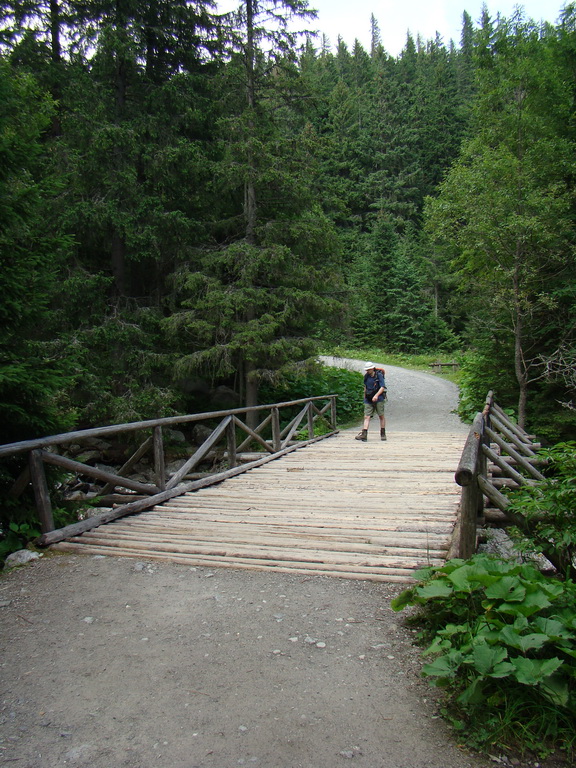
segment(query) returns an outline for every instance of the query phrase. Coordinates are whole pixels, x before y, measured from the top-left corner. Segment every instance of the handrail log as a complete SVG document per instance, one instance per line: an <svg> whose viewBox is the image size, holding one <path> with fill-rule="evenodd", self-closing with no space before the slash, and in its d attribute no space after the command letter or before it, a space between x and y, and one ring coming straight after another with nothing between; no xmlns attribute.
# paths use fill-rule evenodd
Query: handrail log
<svg viewBox="0 0 576 768"><path fill-rule="evenodd" d="M501 469L504 475L513 479L519 486L536 484L536 480L529 479L517 471L490 447L486 445L482 445L482 450L487 457L497 466Z"/></svg>
<svg viewBox="0 0 576 768"><path fill-rule="evenodd" d="M498 445L500 449L508 453L511 458L531 476L538 480L545 480L545 476L537 469L532 465L528 459L524 457L518 452L495 432L487 426L486 433L490 440Z"/></svg>
<svg viewBox="0 0 576 768"><path fill-rule="evenodd" d="M138 462L146 453L149 449L152 442L152 436L149 436L139 447L135 452L122 466L116 473L119 476L124 477ZM112 491L114 487L112 484L108 483L100 490L100 495L104 496Z"/></svg>
<svg viewBox="0 0 576 768"><path fill-rule="evenodd" d="M190 414L102 427L93 428L68 432L46 437L0 445L0 457L28 451L53 445L72 442L90 437L102 437L123 432L130 432L162 426L168 426L220 418L226 416L266 410L275 407L286 407L303 404L313 401L331 399L339 396L335 394L330 394L272 404L236 408L222 411L207 412L199 414Z"/></svg>
<svg viewBox="0 0 576 768"><path fill-rule="evenodd" d="M468 435L455 476L456 483L461 486L467 486L472 483L477 473L478 460L481 440L483 433L484 418L483 413L478 412L474 420Z"/></svg>
<svg viewBox="0 0 576 768"><path fill-rule="evenodd" d="M225 432L227 428L232 421L233 416L226 416L210 436L185 463L171 478L166 485L166 490L170 490L178 484L188 472L192 470L206 455L211 449L220 439Z"/></svg>
<svg viewBox="0 0 576 768"><path fill-rule="evenodd" d="M159 492L161 489L154 485L143 484L137 481L125 478L114 474L67 458L54 453L44 451L40 451L41 458L43 462L61 467L83 475L88 475L113 485L131 489L141 493L152 495Z"/></svg>
<svg viewBox="0 0 576 768"><path fill-rule="evenodd" d="M492 417L492 422L496 429L504 435L509 441L515 445L519 452L523 453L526 457L535 457L536 452L504 425L494 414Z"/></svg>

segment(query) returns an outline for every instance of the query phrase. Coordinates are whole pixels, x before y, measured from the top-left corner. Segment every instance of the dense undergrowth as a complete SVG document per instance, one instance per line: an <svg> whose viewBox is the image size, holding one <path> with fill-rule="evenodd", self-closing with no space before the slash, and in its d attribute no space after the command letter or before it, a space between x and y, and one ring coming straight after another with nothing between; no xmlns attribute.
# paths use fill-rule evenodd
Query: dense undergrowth
<svg viewBox="0 0 576 768"><path fill-rule="evenodd" d="M468 745L483 751L497 747L544 756L559 748L573 758L576 741L574 722L576 715L576 586L573 582L549 578L532 566L485 555L477 555L469 560L451 560L440 568L423 570L417 574L419 584L406 590L391 603L396 611L412 605L419 610L410 620L420 628L418 640L425 645L423 674L445 689L447 694L442 713Z"/></svg>
<svg viewBox="0 0 576 768"><path fill-rule="evenodd" d="M573 578L576 547L576 443L565 443L540 452L547 460L545 481L509 492L512 510L523 525L512 532L517 543L517 557L510 560L479 554L468 560L449 560L443 567L426 569L416 574L419 583L405 591L391 603L395 611L412 606L416 610L409 620L419 627L418 640L425 645L423 673L446 691L443 713L466 744L484 751L495 747L543 756L555 751L563 752L569 761L576 757L576 583ZM542 573L533 563L535 552L553 556L554 563L565 563L564 572Z"/></svg>

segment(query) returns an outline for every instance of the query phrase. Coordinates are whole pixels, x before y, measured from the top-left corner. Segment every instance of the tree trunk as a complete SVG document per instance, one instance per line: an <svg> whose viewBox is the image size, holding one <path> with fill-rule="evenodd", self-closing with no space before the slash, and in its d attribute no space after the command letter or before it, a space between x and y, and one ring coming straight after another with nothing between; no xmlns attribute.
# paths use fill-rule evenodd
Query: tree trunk
<svg viewBox="0 0 576 768"><path fill-rule="evenodd" d="M246 405L250 407L258 405L258 396L259 384L257 376L255 374L256 370L254 365L250 363L246 363L245 368L245 372L246 376L245 381ZM247 414L247 426L254 430L258 424L259 417L257 412L251 412Z"/></svg>
<svg viewBox="0 0 576 768"><path fill-rule="evenodd" d="M116 229L112 234L111 253L111 262L116 291L119 296L126 296L125 262L125 245L123 239Z"/></svg>
<svg viewBox="0 0 576 768"><path fill-rule="evenodd" d="M254 35L254 5L253 0L246 0L247 28L247 41L246 60L247 76L246 83L249 118L248 125L250 142L254 134L253 112L255 105L255 77L254 66L255 62ZM249 244L253 245L255 241L256 209L256 193L253 179L255 171L255 160L252 149L249 149L248 164L248 177L245 187L244 209L246 229L246 239Z"/></svg>
<svg viewBox="0 0 576 768"><path fill-rule="evenodd" d="M53 62L58 63L61 61L61 52L60 29L61 25L60 10L58 0L50 0L50 23L51 45L51 58Z"/></svg>
<svg viewBox="0 0 576 768"><path fill-rule="evenodd" d="M254 135L255 129L253 119L253 112L255 105L255 58L254 35L254 21L255 5L254 0L246 0L247 36L246 63L247 73L246 84L249 115L248 125L250 142ZM245 218L245 235L247 243L255 246L256 208L256 192L254 182L256 160L250 147L248 158L248 177L245 187L244 212ZM247 406L254 406L258 404L258 393L259 385L254 364L244 359L243 363L244 375L245 402ZM258 418L258 413L247 413L247 425L252 429L256 429ZM253 311L249 309L246 316L246 322L253 320Z"/></svg>
<svg viewBox="0 0 576 768"><path fill-rule="evenodd" d="M528 390L528 379L523 350L523 322L522 309L520 301L520 296L519 261L522 255L517 251L517 256L513 282L514 288L514 309L515 313L514 322L514 361L515 373L519 388L518 413L518 423L521 428L525 428L526 418L526 409Z"/></svg>

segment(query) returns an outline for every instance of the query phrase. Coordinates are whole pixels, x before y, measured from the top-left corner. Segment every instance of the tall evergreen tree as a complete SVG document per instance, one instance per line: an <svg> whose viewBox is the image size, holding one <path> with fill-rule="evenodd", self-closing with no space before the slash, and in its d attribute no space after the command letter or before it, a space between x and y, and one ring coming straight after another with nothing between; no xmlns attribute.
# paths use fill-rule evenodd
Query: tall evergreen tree
<svg viewBox="0 0 576 768"><path fill-rule="evenodd" d="M530 383L541 376L541 354L555 343L559 328L553 333L549 315L558 305L558 292L565 281L574 286L573 248L574 237L571 219L571 192L567 186L573 149L567 129L573 96L554 56L554 44L540 38L538 28L517 16L511 23L501 22L493 38L493 53L481 52L482 70L476 113L476 136L467 143L461 157L442 186L440 197L429 205L429 226L436 236L454 247L455 265L461 270L462 283L473 305L477 321L474 339L516 379L519 421L524 425Z"/></svg>
<svg viewBox="0 0 576 768"><path fill-rule="evenodd" d="M179 361L180 372L205 371L216 377L233 377L243 402L249 405L257 404L259 381L286 365L311 355L310 337L316 322L334 313L334 302L330 296L332 273L325 265L335 244L329 222L313 199L314 138L299 113L302 82L296 67L295 37L286 24L291 17L309 16L306 2L275 2L247 0L232 17L234 24L231 57L221 77L223 112L220 123L222 159L217 170L217 187L228 202L228 216L215 226L216 247L204 252L196 269L185 269L179 280L182 289L176 311L167 323L175 334L187 339L187 352ZM275 24L271 27L264 23L272 14Z"/></svg>
<svg viewBox="0 0 576 768"><path fill-rule="evenodd" d="M2 443L29 438L62 429L71 422L66 415L65 393L70 379L69 362L62 359L62 349L51 338L53 323L50 307L71 242L64 236L51 209L51 204L60 192L57 179L51 176L42 145L42 136L49 126L54 105L31 76L17 71L0 59L0 290L3 299L0 305L0 419L2 423Z"/></svg>

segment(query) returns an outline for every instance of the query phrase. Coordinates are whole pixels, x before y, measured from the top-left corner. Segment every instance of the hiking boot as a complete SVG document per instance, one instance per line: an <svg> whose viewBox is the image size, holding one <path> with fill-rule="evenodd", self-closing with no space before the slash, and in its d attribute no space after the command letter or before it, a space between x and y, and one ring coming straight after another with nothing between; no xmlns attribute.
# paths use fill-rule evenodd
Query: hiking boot
<svg viewBox="0 0 576 768"><path fill-rule="evenodd" d="M367 430L362 428L361 432L354 438L357 440L366 442L367 440Z"/></svg>
<svg viewBox="0 0 576 768"><path fill-rule="evenodd" d="M381 441L386 441L387 439L386 435L386 431L385 429L381 429L380 432L380 437Z"/></svg>

